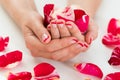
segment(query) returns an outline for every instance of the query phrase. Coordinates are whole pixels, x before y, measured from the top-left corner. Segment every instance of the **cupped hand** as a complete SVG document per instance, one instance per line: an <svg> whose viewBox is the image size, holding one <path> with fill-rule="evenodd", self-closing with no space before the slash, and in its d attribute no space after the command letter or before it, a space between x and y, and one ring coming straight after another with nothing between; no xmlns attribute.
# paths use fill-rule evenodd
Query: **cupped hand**
<svg viewBox="0 0 120 80"><path fill-rule="evenodd" d="M70 59L74 57L81 52L86 48L85 43L83 43L77 40L77 38L73 37L68 37L70 36L63 38L59 39L55 39L51 40L51 37L49 33L45 27L44 26L42 21L42 17L36 12L32 12L25 15L25 18L23 15L23 20L21 21L23 21L21 25L22 30L25 40L26 45L29 50L30 50L32 55L37 57L41 57L57 60L61 61L65 61ZM72 55L69 55L70 54Z"/></svg>

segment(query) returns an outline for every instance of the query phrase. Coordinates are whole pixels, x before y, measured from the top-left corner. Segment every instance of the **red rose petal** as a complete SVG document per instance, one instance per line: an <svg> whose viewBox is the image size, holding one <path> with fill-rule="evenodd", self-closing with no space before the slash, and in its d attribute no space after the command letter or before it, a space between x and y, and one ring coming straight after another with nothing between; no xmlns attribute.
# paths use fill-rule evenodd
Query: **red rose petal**
<svg viewBox="0 0 120 80"><path fill-rule="evenodd" d="M65 7L63 10L59 9L54 9L54 5L52 4L47 4L47 6L45 6L44 10L44 14L45 20L44 18L45 26L47 26L50 22L51 20L56 19L63 19L65 21L71 21L75 23L83 34L87 31L89 22L89 16L82 10L78 9L74 9L71 7ZM50 10L49 8L50 5Z"/></svg>
<svg viewBox="0 0 120 80"><path fill-rule="evenodd" d="M0 58L0 67L4 67L8 65L8 63L6 59L6 56L5 55L1 55Z"/></svg>
<svg viewBox="0 0 120 80"><path fill-rule="evenodd" d="M120 34L119 29L120 31L120 21L114 18L111 18L110 22L109 20L108 29L108 33L112 33L114 35Z"/></svg>
<svg viewBox="0 0 120 80"><path fill-rule="evenodd" d="M6 37L4 38L0 36L0 51L6 50L5 49L5 47L7 47L9 41L9 37Z"/></svg>
<svg viewBox="0 0 120 80"><path fill-rule="evenodd" d="M116 73L111 73L107 75L106 76L104 79L105 80L120 80L120 72L114 72Z"/></svg>
<svg viewBox="0 0 120 80"><path fill-rule="evenodd" d="M8 79L9 80L31 80L32 76L30 72L21 72L17 73L14 74L12 73L9 74Z"/></svg>
<svg viewBox="0 0 120 80"><path fill-rule="evenodd" d="M34 68L35 79L40 80L53 80L53 78L59 78L59 75L56 73L55 68L55 67L48 63L41 63L36 66Z"/></svg>
<svg viewBox="0 0 120 80"><path fill-rule="evenodd" d="M77 65L75 65L75 68L81 73L94 76L100 78L104 77L103 76L103 73L100 68L96 65L91 63L81 63Z"/></svg>
<svg viewBox="0 0 120 80"><path fill-rule="evenodd" d="M115 65L113 66L117 65L120 65L120 47L116 47L113 51L111 56L108 62L110 65Z"/></svg>
<svg viewBox="0 0 120 80"><path fill-rule="evenodd" d="M79 19L75 21L75 22L79 29L83 34L87 31L89 22L89 16L87 15L83 15L82 18Z"/></svg>
<svg viewBox="0 0 120 80"><path fill-rule="evenodd" d="M51 64L45 63L42 63L38 64L38 65L34 67L34 72L36 77L49 75L50 74L55 70L55 66L54 68Z"/></svg>
<svg viewBox="0 0 120 80"><path fill-rule="evenodd" d="M113 46L120 45L120 38L117 36L113 35L110 33L109 33L102 38L102 43L105 45L109 46Z"/></svg>
<svg viewBox="0 0 120 80"><path fill-rule="evenodd" d="M22 60L22 52L21 52L17 50L12 52L11 52L4 54L6 55L1 55L0 58L0 67L5 67L9 65Z"/></svg>
<svg viewBox="0 0 120 80"><path fill-rule="evenodd" d="M44 25L47 26L49 24L50 20L51 19L50 14L54 8L54 4L46 4L44 7L44 17L45 17L44 21Z"/></svg>
<svg viewBox="0 0 120 80"><path fill-rule="evenodd" d="M8 63L9 64L13 63L17 61L21 61L22 59L22 52L17 50L16 51L10 52L6 54L7 59Z"/></svg>

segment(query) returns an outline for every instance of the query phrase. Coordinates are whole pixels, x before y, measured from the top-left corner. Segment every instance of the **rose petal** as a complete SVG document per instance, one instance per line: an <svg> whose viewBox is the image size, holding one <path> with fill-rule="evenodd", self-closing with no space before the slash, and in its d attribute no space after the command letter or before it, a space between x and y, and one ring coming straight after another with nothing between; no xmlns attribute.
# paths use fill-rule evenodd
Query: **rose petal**
<svg viewBox="0 0 120 80"><path fill-rule="evenodd" d="M52 5L50 4L51 5L48 4L47 4L47 8L45 5L46 8L44 8L44 12L45 20L44 18L45 26L47 26L50 22L51 20L58 19L63 19L65 21L71 21L75 23L83 34L87 31L88 27L89 19L89 17L83 10L79 9L75 9L71 7L66 7L63 9L55 9L53 4L51 9L50 7L50 11L49 9L48 11L49 7L50 6ZM46 14L47 12L47 16Z"/></svg>
<svg viewBox="0 0 120 80"><path fill-rule="evenodd" d="M120 45L120 38L117 36L113 35L110 33L106 34L108 35L103 36L102 41L103 44L109 46L113 46Z"/></svg>
<svg viewBox="0 0 120 80"><path fill-rule="evenodd" d="M120 72L114 72L116 73L111 73L107 75L106 76L104 79L105 80L120 80Z"/></svg>
<svg viewBox="0 0 120 80"><path fill-rule="evenodd" d="M120 31L120 21L114 18L111 18L110 22L109 20L108 29L108 33L112 33L114 35L120 34L119 29Z"/></svg>
<svg viewBox="0 0 120 80"><path fill-rule="evenodd" d="M83 15L82 18L79 19L75 21L75 22L79 29L83 34L87 31L88 27L89 20L89 16L87 15Z"/></svg>
<svg viewBox="0 0 120 80"><path fill-rule="evenodd" d="M13 63L17 61L21 61L22 59L22 52L17 50L15 51L13 51L6 54L7 59L8 63L9 64Z"/></svg>
<svg viewBox="0 0 120 80"><path fill-rule="evenodd" d="M21 72L17 73L14 74L12 73L9 74L8 79L9 80L31 80L32 76L30 72Z"/></svg>
<svg viewBox="0 0 120 80"><path fill-rule="evenodd" d="M108 63L111 65L115 65L113 66L118 65L120 65L120 47L116 47L113 51L111 56L109 60L108 59Z"/></svg>
<svg viewBox="0 0 120 80"><path fill-rule="evenodd" d="M22 60L22 52L17 50L15 51L14 51L4 54L6 55L1 55L0 58L0 67L5 67L9 65Z"/></svg>
<svg viewBox="0 0 120 80"><path fill-rule="evenodd" d="M44 25L47 26L49 24L50 20L51 19L50 14L54 8L54 4L46 4L44 7L44 17L45 17L44 21Z"/></svg>
<svg viewBox="0 0 120 80"><path fill-rule="evenodd" d="M55 70L55 67L48 63L44 63L46 62L42 63L41 63L34 67L34 69L35 79L40 80L45 80L43 79L48 80L54 80L51 78L58 78L59 80L59 76Z"/></svg>
<svg viewBox="0 0 120 80"><path fill-rule="evenodd" d="M9 41L9 37L6 37L4 38L0 36L0 51L6 50L5 49L5 47L7 47Z"/></svg>
<svg viewBox="0 0 120 80"><path fill-rule="evenodd" d="M4 67L8 65L8 63L6 59L6 56L5 55L1 55L0 58L0 67Z"/></svg>
<svg viewBox="0 0 120 80"><path fill-rule="evenodd" d="M75 65L75 68L81 73L94 76L100 78L104 77L103 76L103 73L100 68L96 65L91 63L82 63Z"/></svg>

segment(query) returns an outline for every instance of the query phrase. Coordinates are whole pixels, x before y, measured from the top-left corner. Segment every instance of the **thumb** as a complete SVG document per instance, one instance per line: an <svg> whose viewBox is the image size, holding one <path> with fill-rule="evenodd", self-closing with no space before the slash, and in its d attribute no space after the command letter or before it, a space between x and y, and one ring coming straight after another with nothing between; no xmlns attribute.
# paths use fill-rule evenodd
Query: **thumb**
<svg viewBox="0 0 120 80"><path fill-rule="evenodd" d="M31 28L36 36L37 36L42 43L49 43L51 39L51 37L48 31L44 26L43 23L37 20L35 21L32 23L31 22L31 26L30 24Z"/></svg>

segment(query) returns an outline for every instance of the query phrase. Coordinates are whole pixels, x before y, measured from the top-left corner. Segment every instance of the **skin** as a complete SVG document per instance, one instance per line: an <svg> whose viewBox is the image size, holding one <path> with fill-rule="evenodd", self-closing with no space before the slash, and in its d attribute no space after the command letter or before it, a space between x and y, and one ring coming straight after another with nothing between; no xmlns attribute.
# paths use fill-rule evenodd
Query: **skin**
<svg viewBox="0 0 120 80"><path fill-rule="evenodd" d="M0 0L1 3L3 7L8 13L12 18L20 27L23 33L25 41L27 47L31 52L32 55L36 57L42 57L51 59L61 61L65 61L70 59L74 57L80 53L81 52L85 51L88 47L89 46L88 43L90 43L92 37L92 40L96 38L98 36L94 34L97 33L97 29L97 28L90 27L86 35L84 36L80 34L82 33L78 32L77 26L73 23L69 22L68 23L75 27L70 28L72 27L67 28L66 25L64 25L65 22L63 21L63 26L61 29L61 25L53 25L52 21L49 25L53 27L52 28L51 30L46 29L43 24L43 18L38 12L34 3L34 0L19 0L21 1L13 0ZM83 8L86 7L85 11L86 10L87 11L87 8L92 7L90 9L94 9L93 12L90 12L91 14L95 13L96 9L97 9L98 5L92 6L87 6L92 4L95 3L91 1L85 2L85 0L82 1L82 3L78 3L82 6L83 2L85 4L83 7ZM93 26L97 27L94 22L95 21L90 21L90 22L89 26ZM71 2L68 1L69 4L67 5L72 5ZM78 4L74 3L75 5L79 5ZM59 20L58 22L61 21L63 20ZM83 45L87 45L87 47L85 46ZM72 34L72 35L70 34L71 32ZM53 35L56 34L58 35ZM77 0L79 1L81 0ZM89 8L88 10L89 12ZM58 27L55 27L56 26Z"/></svg>

